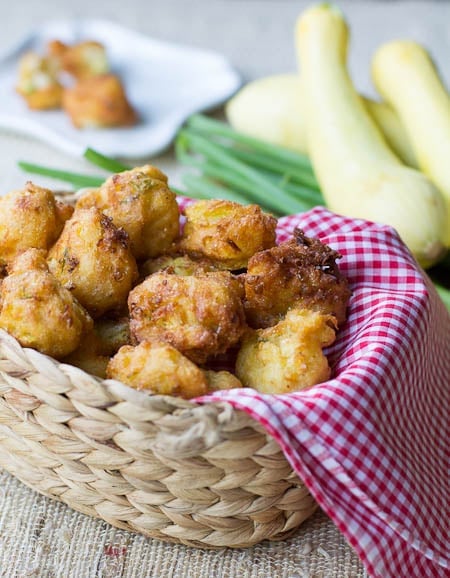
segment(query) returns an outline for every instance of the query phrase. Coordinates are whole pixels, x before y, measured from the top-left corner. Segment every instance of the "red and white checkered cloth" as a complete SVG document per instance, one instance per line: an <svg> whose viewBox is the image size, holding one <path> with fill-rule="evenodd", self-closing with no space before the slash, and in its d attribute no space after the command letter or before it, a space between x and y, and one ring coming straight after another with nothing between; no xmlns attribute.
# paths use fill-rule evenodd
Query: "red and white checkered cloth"
<svg viewBox="0 0 450 578"><path fill-rule="evenodd" d="M309 236L317 237L344 255L339 266L350 282L353 293L347 323L341 328L336 343L327 351L334 378L301 392L283 395L264 395L252 390L224 391L202 399L224 400L245 411L262 424L281 446L293 468L307 485L316 500L346 537L373 578L397 578L450 576L449 543L449 498L450 316L431 285L393 229L366 221L343 218L320 207L304 214L279 219L279 241L288 238L295 227L300 227Z"/></svg>

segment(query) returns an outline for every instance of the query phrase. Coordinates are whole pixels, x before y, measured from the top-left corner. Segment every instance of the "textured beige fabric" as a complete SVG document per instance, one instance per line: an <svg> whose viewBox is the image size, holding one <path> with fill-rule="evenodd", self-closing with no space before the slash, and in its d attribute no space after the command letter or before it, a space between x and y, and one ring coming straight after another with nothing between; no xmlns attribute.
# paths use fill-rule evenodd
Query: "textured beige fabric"
<svg viewBox="0 0 450 578"><path fill-rule="evenodd" d="M168 544L116 529L106 523L75 512L62 504L39 495L5 472L0 470L0 578L34 577L39 578L250 578L369 578L357 557L334 526L323 513L319 512L302 525L294 537L284 542L263 543L248 549L209 551Z"/></svg>

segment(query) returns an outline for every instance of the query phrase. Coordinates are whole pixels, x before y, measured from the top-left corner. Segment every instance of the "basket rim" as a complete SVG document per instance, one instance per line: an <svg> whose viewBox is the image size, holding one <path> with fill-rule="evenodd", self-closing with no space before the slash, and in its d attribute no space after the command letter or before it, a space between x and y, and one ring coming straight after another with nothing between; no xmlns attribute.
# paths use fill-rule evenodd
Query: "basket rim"
<svg viewBox="0 0 450 578"><path fill-rule="evenodd" d="M70 379L74 379L78 376L82 379L87 377L96 383L103 385L108 393L113 397L115 401L125 401L141 407L149 407L156 403L164 403L182 409L197 407L199 403L179 397L167 395L154 394L149 390L137 390L115 379L102 378L89 373L82 369L70 364L60 361L33 348L22 346L17 339L5 330L0 328L0 345L10 350L15 360L20 360L38 372L42 368L38 365L41 364L48 367L49 363L60 370L65 375Z"/></svg>
<svg viewBox="0 0 450 578"><path fill-rule="evenodd" d="M27 411L34 397L36 406L46 404L57 412L62 411L74 412L78 415L100 412L117 424L144 430L151 425L161 429L166 441L172 439L175 446L170 451L177 453L177 440L184 439L182 451L186 452L190 440L198 453L200 445L204 451L220 442L229 430L249 428L255 432L275 441L268 431L249 413L226 400L206 399L195 401L169 395L153 394L148 391L138 391L116 380L97 377L79 368L57 360L32 348L21 346L18 340L0 328L0 374L8 376L4 384L0 384L0 399L15 395L14 404L21 409L22 403L16 396L23 396L23 411Z"/></svg>

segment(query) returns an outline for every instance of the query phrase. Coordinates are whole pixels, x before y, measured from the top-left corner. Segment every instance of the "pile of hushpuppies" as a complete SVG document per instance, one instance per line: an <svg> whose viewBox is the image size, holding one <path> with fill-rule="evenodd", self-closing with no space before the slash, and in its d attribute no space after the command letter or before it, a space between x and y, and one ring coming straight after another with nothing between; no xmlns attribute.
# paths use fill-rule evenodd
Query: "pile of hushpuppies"
<svg viewBox="0 0 450 578"><path fill-rule="evenodd" d="M26 102L28 107L33 110L41 110L62 109L70 118L74 126L79 129L116 127L133 125L137 122L138 116L127 96L124 85L120 77L112 72L105 46L97 41L88 40L70 45L57 40L50 40L43 55L35 51L28 51L20 57L16 89Z"/></svg>
<svg viewBox="0 0 450 578"><path fill-rule="evenodd" d="M221 389L251 387L265 393L293 392L328 379L331 370L322 349L335 341L336 331L345 319L350 290L335 262L340 256L329 247L295 229L292 239L276 244L277 219L257 206L218 200L195 201L181 211L175 193L170 190L166 175L151 164L111 176L98 188L81 191L73 205L59 201L51 191L28 182L24 189L0 197L0 256L2 267L0 298L0 327L16 338L23 347L30 347L68 364L75 365L96 376L114 378L134 388L191 398Z"/></svg>

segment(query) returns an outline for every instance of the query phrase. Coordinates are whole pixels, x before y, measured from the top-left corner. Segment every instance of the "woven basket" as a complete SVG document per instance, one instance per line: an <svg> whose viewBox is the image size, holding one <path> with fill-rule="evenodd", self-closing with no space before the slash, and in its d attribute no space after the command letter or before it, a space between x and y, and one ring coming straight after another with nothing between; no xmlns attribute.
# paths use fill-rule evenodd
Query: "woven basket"
<svg viewBox="0 0 450 578"><path fill-rule="evenodd" d="M164 540L202 548L247 547L266 539L274 540L287 538L317 507L308 491L291 468L277 444L255 420L226 403L197 404L168 396L151 396L133 390L116 381L98 379L72 366L60 363L31 349L22 348L14 338L0 329L0 465L34 490L65 503L74 509L106 521L114 526Z"/></svg>

